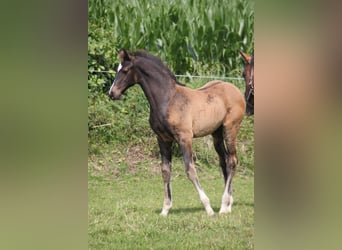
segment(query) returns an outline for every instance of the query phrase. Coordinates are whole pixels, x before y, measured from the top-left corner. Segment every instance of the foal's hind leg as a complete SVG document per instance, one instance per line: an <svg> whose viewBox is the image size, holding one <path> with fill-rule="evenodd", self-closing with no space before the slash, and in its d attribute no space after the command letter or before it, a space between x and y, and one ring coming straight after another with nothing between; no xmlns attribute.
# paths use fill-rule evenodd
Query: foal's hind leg
<svg viewBox="0 0 342 250"><path fill-rule="evenodd" d="M190 181L192 182L196 189L200 197L200 199L205 208L208 215L210 216L214 214L214 212L210 205L210 203L209 199L205 193L199 182L193 158L192 147L192 136L182 136L184 137L180 137L178 141L182 150L185 166L185 170Z"/></svg>
<svg viewBox="0 0 342 250"><path fill-rule="evenodd" d="M223 127L221 126L212 134L214 147L219 157L219 160L220 166L222 170L225 186L226 184L226 183L228 175L227 170L227 166L228 154L224 144L223 133Z"/></svg>
<svg viewBox="0 0 342 250"><path fill-rule="evenodd" d="M227 213L231 212L231 208L233 203L232 188L232 180L235 173L238 162L238 159L236 149L236 141L240 123L235 124L226 123L224 126L224 130L223 134L227 149L228 149L228 157L226 157L226 169L227 177L225 180L225 187L222 199L221 207L219 212L220 214Z"/></svg>
<svg viewBox="0 0 342 250"><path fill-rule="evenodd" d="M171 182L170 184L171 178L171 159L172 151L171 149L172 145L172 141L170 142L166 142L164 141L160 138L158 138L158 142L159 144L162 161L162 175L164 183L164 199L163 208L161 214L162 216L166 216L172 206L171 187Z"/></svg>

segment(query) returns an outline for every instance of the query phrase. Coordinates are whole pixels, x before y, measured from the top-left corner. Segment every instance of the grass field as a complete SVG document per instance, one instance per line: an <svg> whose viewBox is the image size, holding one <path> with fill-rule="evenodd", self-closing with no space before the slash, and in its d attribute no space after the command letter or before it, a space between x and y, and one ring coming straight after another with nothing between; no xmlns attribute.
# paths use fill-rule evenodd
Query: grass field
<svg viewBox="0 0 342 250"><path fill-rule="evenodd" d="M234 202L231 215L218 215L223 189L223 179L218 167L200 167L198 172L200 181L210 200L215 213L214 217L208 217L193 186L184 173L183 164L180 158L175 158L173 166L172 184L173 200L173 207L166 218L160 216L163 199L163 189L162 180L158 164L158 159L140 161L135 167L127 167L127 171L118 172L113 170L121 167L117 166L98 165L99 159L92 159L89 165L88 202L89 236L89 249L253 249L254 227L254 176L240 171L236 174L233 183L233 190Z"/></svg>

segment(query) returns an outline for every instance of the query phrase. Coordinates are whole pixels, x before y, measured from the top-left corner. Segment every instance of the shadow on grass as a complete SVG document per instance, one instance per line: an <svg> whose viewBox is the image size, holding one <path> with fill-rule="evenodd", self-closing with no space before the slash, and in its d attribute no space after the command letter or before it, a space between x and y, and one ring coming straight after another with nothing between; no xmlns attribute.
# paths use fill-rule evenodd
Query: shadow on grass
<svg viewBox="0 0 342 250"><path fill-rule="evenodd" d="M170 209L170 213L176 214L187 213L194 213L200 211L204 211L204 207L200 206L202 207L194 207L178 208L172 208ZM159 214L161 211L161 209L160 209L153 211L157 214Z"/></svg>
<svg viewBox="0 0 342 250"><path fill-rule="evenodd" d="M205 212L205 210L203 206L198 206L200 207L190 207L176 208L172 208L170 209L170 213L175 214L182 214L187 213L189 214L201 211ZM248 202L234 202L233 205L233 209L238 209L238 207L254 207L254 203ZM219 211L220 209L220 207L212 207L215 213ZM160 214L161 210L161 208L153 211L157 214Z"/></svg>
<svg viewBox="0 0 342 250"><path fill-rule="evenodd" d="M254 202L244 202L234 201L233 206L232 204L233 209L235 206L243 206L254 207Z"/></svg>

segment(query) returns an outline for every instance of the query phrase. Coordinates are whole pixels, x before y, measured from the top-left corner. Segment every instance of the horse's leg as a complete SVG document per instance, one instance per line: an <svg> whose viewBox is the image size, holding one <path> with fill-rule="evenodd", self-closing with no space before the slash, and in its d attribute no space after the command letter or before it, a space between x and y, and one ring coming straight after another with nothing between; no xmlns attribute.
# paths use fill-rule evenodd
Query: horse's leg
<svg viewBox="0 0 342 250"><path fill-rule="evenodd" d="M210 216L214 214L214 212L210 205L210 203L209 199L205 193L199 182L193 158L192 143L192 136L190 136L184 137L180 137L178 141L182 150L185 165L185 169L187 176L191 182L192 182L196 189L200 197L200 199L205 208L208 215Z"/></svg>
<svg viewBox="0 0 342 250"><path fill-rule="evenodd" d="M221 126L212 134L214 147L219 157L219 160L220 166L222 170L225 186L228 178L227 171L227 164L228 154L224 144L223 133L223 127Z"/></svg>
<svg viewBox="0 0 342 250"><path fill-rule="evenodd" d="M172 141L168 141L166 142L164 141L160 138L158 138L158 142L160 150L160 152L162 160L162 165L161 167L163 180L164 182L164 200L163 207L161 213L162 216L166 216L172 206L171 189L171 183L170 185L171 177L171 169Z"/></svg>
<svg viewBox="0 0 342 250"><path fill-rule="evenodd" d="M219 212L220 214L227 213L231 212L231 208L233 203L232 188L232 180L235 173L238 162L238 159L236 149L236 143L237 135L239 128L239 122L238 124L234 124L226 123L228 124L224 124L224 138L228 152L228 157L226 157L226 167L227 177L225 185L224 194L223 192L221 207Z"/></svg>

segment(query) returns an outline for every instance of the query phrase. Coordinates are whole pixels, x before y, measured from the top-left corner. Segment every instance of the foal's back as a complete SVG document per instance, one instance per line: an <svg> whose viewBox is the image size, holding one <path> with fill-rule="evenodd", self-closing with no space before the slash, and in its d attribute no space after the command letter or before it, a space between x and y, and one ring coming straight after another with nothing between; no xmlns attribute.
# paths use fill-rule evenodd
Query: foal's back
<svg viewBox="0 0 342 250"><path fill-rule="evenodd" d="M240 123L244 116L245 108L245 103L244 98L239 89L232 84L216 80L209 82L200 88L195 90L181 86L176 86L176 93L168 108L169 117L168 121L171 126L182 128L179 130L185 133L189 133L194 137L199 137L211 134L226 122L235 122Z"/></svg>

